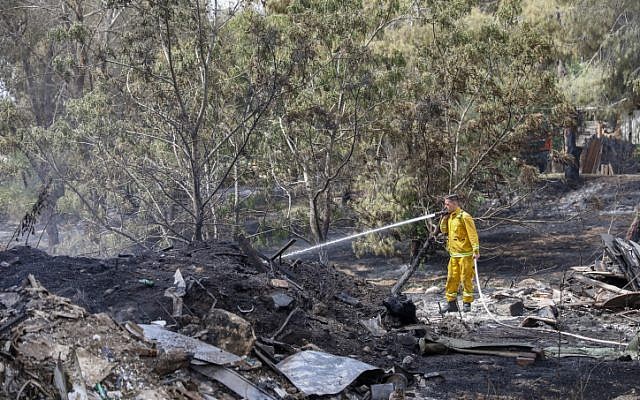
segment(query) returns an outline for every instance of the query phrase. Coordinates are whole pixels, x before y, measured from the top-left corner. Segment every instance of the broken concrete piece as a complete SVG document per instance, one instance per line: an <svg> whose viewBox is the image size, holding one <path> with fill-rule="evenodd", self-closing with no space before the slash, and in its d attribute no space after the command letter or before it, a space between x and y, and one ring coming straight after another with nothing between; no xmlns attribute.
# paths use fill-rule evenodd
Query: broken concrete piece
<svg viewBox="0 0 640 400"><path fill-rule="evenodd" d="M72 361L67 370L69 379L73 390L69 394L69 399L72 400L76 399L83 400L88 399L88 395L87 390L86 383L83 376L79 360L77 354L76 349L72 349L71 358Z"/></svg>
<svg viewBox="0 0 640 400"><path fill-rule="evenodd" d="M496 313L500 315L519 316L523 315L524 311L524 304L522 300L511 298L507 298L502 300L495 304Z"/></svg>
<svg viewBox="0 0 640 400"><path fill-rule="evenodd" d="M172 317L178 317L182 316L183 304L183 300L184 292L180 293L179 290L174 287L169 287L164 291L164 296L172 299Z"/></svg>
<svg viewBox="0 0 640 400"><path fill-rule="evenodd" d="M87 386L92 387L101 382L110 374L115 365L115 364L91 354L83 349L79 348L74 351L77 358L78 365L82 377Z"/></svg>
<svg viewBox="0 0 640 400"><path fill-rule="evenodd" d="M189 353L193 354L194 358L218 365L230 365L240 362L241 358L236 355L204 342L175 332L170 331L155 325L150 325L140 324L139 327L143 330L145 339L150 340L157 340L158 346L166 351L170 351L176 349L181 349Z"/></svg>
<svg viewBox="0 0 640 400"><path fill-rule="evenodd" d="M247 355L252 349L256 339L253 329L250 323L241 317L225 310L215 308L210 310L204 321L205 327L208 331L208 338L210 343L214 343L222 349L237 355Z"/></svg>
<svg viewBox="0 0 640 400"><path fill-rule="evenodd" d="M414 358L411 356L406 356L402 361L402 366L405 368L409 367L414 361Z"/></svg>
<svg viewBox="0 0 640 400"><path fill-rule="evenodd" d="M543 307L538 310L537 315L542 318L555 319L558 315L558 311L556 305L551 305L553 306L547 306Z"/></svg>
<svg viewBox="0 0 640 400"><path fill-rule="evenodd" d="M271 296L273 302L275 310L284 310L289 309L292 305L294 301L294 299L286 294L282 293L277 293L272 295Z"/></svg>
<svg viewBox="0 0 640 400"><path fill-rule="evenodd" d="M547 290L549 289L548 285L545 284L540 281L530 278L526 278L517 283L516 286L518 288L524 288L542 290Z"/></svg>
<svg viewBox="0 0 640 400"><path fill-rule="evenodd" d="M68 400L66 378L62 361L59 357L53 370L54 385L58 391L58 395L61 400Z"/></svg>
<svg viewBox="0 0 640 400"><path fill-rule="evenodd" d="M318 351L303 351L288 357L275 366L301 391L306 395L325 395L336 394L342 391L365 372L369 372L375 376L380 376L384 373L381 369L351 358L338 356Z"/></svg>
<svg viewBox="0 0 640 400"><path fill-rule="evenodd" d="M394 392L394 383L386 383L384 384L375 384L371 386L371 400L388 400L390 395Z"/></svg>
<svg viewBox="0 0 640 400"><path fill-rule="evenodd" d="M153 371L162 376L171 373L188 366L191 358L190 354L181 349L175 349L167 351L161 351L155 361Z"/></svg>
<svg viewBox="0 0 640 400"><path fill-rule="evenodd" d="M288 281L281 279L275 279L275 278L270 280L270 284L272 287L281 288L287 288L290 286L289 285Z"/></svg>

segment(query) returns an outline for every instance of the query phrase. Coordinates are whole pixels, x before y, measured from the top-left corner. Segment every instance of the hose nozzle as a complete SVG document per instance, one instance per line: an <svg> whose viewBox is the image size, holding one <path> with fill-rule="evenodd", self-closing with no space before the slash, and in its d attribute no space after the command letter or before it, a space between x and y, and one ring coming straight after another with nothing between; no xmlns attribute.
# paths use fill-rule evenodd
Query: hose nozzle
<svg viewBox="0 0 640 400"><path fill-rule="evenodd" d="M446 208L442 210L435 213L435 216L438 217L445 216L443 215L449 214L449 212Z"/></svg>

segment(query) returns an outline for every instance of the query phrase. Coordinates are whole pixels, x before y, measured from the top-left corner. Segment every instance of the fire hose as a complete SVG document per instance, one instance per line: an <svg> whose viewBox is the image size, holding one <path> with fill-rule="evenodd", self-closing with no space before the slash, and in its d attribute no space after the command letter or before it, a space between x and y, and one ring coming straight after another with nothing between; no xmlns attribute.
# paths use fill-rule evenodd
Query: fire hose
<svg viewBox="0 0 640 400"><path fill-rule="evenodd" d="M527 328L518 326L514 326L501 322L497 318L489 309L487 305L486 299L482 291L481 284L480 284L477 260L474 259L476 282L480 299L486 313L490 316L493 321L499 325L507 328L516 330L535 331L543 333L547 333L558 334L583 340L597 343L628 347L629 343L612 341L593 338L567 332L562 331L558 329L534 328Z"/></svg>

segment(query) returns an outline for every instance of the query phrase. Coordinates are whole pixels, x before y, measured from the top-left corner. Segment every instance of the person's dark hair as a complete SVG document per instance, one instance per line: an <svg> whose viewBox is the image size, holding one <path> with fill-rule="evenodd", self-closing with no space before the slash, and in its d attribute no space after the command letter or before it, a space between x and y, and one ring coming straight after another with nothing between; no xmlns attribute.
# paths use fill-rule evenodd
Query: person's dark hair
<svg viewBox="0 0 640 400"><path fill-rule="evenodd" d="M449 194L444 197L445 200L455 201L456 202L460 202L461 200L460 196L457 194Z"/></svg>

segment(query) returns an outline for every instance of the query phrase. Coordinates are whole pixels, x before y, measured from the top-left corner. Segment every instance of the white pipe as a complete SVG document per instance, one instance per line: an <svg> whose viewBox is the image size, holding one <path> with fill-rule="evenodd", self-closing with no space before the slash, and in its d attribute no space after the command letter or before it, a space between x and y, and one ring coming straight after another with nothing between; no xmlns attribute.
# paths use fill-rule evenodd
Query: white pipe
<svg viewBox="0 0 640 400"><path fill-rule="evenodd" d="M475 277L479 295L483 306L488 315L498 324L505 327L516 330L535 331L545 333L559 334L583 340L597 343L628 347L628 343L622 342L611 341L593 338L552 329L538 328L528 328L510 325L500 322L491 312L487 306L486 300L482 292L479 276L477 260L474 258L475 270Z"/></svg>

